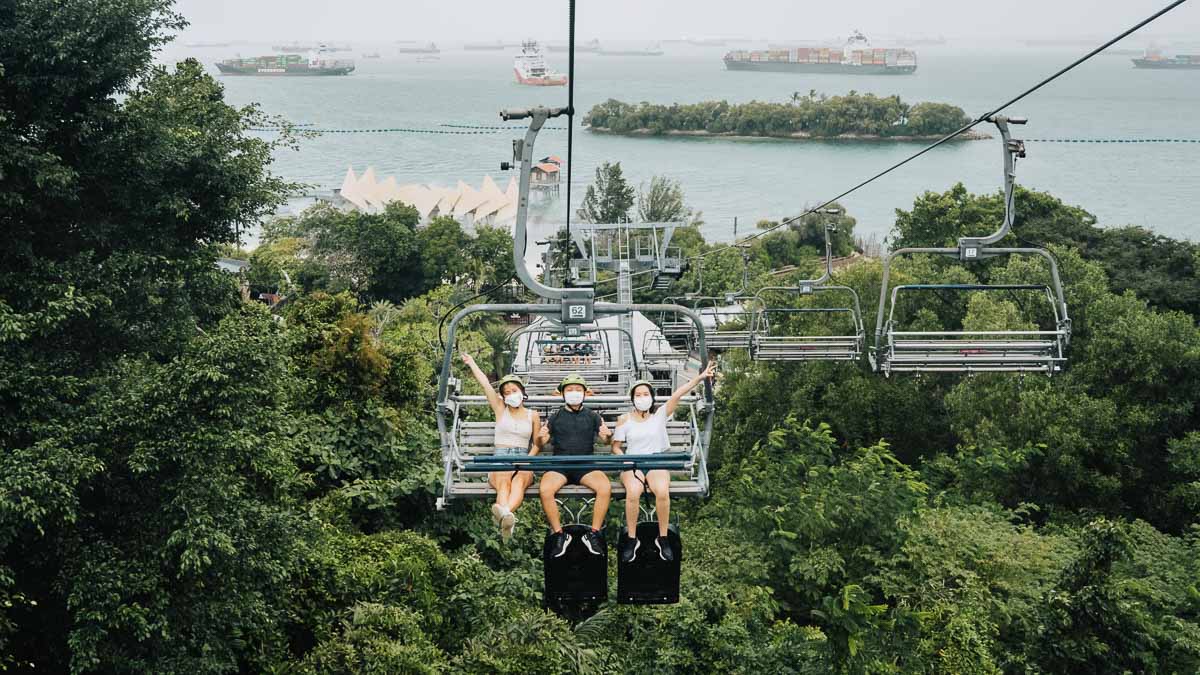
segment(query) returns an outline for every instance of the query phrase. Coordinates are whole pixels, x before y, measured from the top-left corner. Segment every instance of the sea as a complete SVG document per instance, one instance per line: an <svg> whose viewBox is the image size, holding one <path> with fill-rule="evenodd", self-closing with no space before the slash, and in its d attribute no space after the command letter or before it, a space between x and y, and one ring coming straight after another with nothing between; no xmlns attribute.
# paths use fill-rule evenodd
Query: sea
<svg viewBox="0 0 1200 675"><path fill-rule="evenodd" d="M788 101L794 92L836 95L852 91L958 105L972 116L988 112L1072 61L1081 52L1067 48L951 43L918 48L919 69L910 77L732 72L722 66L723 49L665 42L661 57L577 55L572 209L578 205L599 164L618 161L631 184L643 185L656 175L679 181L689 207L702 214L703 232L710 241L727 241L752 231L758 220L786 218L836 195L921 148L915 143L659 137L626 137L591 133L579 127L587 110L606 99L667 104L719 99L731 101ZM223 84L227 101L235 105L258 104L265 112L318 130L416 129L422 132L338 133L303 139L298 149L278 152L272 171L307 185L306 195L326 193L339 186L348 168L394 177L400 182L453 186L460 180L478 187L489 174L503 187L509 180L499 165L512 157L511 141L524 135L519 128L467 129L463 127L506 127L497 114L503 108L566 105L567 88L517 85L511 64L515 51L466 51L461 45L443 44L437 61L399 53L394 45L378 46L379 60L351 52L358 69L347 77L220 77L214 65L219 59L271 54L269 44L230 47L171 47L161 54L164 62L192 56L202 61ZM1094 214L1102 226L1141 225L1175 238L1200 239L1200 143L1056 143L1038 139L1101 140L1200 139L1200 71L1138 70L1126 54L1102 54L1004 111L1030 120L1014 134L1027 140L1028 157L1017 164L1017 182L1029 188L1047 191ZM943 191L960 181L972 192L997 192L1002 186L1002 153L999 138L947 144L840 201L857 220L856 235L881 242L891 230L897 209L907 209L925 191ZM551 121L538 139L535 154L567 156L566 118ZM531 217L544 226L566 220L566 192L538 202ZM553 70L567 71L566 53L546 54ZM291 202L301 208L311 196Z"/></svg>

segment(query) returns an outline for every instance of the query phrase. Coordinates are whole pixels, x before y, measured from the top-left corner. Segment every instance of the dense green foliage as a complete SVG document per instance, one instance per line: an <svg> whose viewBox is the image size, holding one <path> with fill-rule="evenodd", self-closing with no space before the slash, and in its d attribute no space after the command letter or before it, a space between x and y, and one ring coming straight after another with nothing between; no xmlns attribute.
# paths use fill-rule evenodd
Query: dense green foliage
<svg viewBox="0 0 1200 675"><path fill-rule="evenodd" d="M296 217L276 219L265 226L261 246L252 253L251 288L258 292L273 292L288 285L288 280L302 290L350 291L365 300L387 300L396 302L427 292L444 284L493 285L514 277L511 235L505 230L480 224L469 234L455 218L437 217L426 226L418 227L419 216L414 207L394 202L380 215L340 210L328 205L316 205Z"/></svg>
<svg viewBox="0 0 1200 675"><path fill-rule="evenodd" d="M882 138L943 135L958 130L970 121L961 108L946 104L934 103L905 104L897 95L884 98L852 91L846 95L829 97L811 92L806 96L794 96L790 104L754 101L738 104L721 101L666 105L646 103L631 104L612 99L593 107L585 117L584 124L594 128L620 133L638 132L659 135L669 132L699 132L747 136L833 138L844 135Z"/></svg>
<svg viewBox="0 0 1200 675"><path fill-rule="evenodd" d="M244 135L259 113L227 107L218 84L188 61L171 70L149 69L151 51L179 22L164 0L20 0L0 10L0 555L0 669L48 672L286 672L1195 673L1200 668L1200 332L1196 327L1197 247L1136 229L1099 229L1091 215L1041 192L1018 193L1020 238L1050 244L1061 265L1075 326L1070 365L1060 378L878 378L859 364L753 364L734 354L722 364L709 500L677 506L685 545L680 604L657 608L609 606L575 626L540 609L542 519L536 505L523 506L517 538L502 546L480 503L433 510L441 470L430 402L441 318L483 286L512 275L506 233L482 228L471 234L448 218L421 227L407 206L372 215L316 210L273 224L253 258L250 283L290 298L274 312L240 299L235 279L215 270L217 247L278 203L289 188L267 170L272 146ZM998 196L970 194L960 187L923 196L897 217L893 243L929 246L992 228L998 220ZM756 239L749 250L751 289L816 272L825 217L812 216ZM908 308L907 325L1035 323L1045 319L1034 305L971 296L958 305L933 299ZM997 260L975 269L919 258L897 269L895 281L1044 280L1041 263ZM662 294L738 288L744 271L740 253L726 248ZM504 371L506 326L495 318L469 320L458 343L494 374ZM835 279L858 290L872 324L881 268L869 259L840 270ZM688 226L675 239L688 255L716 249ZM841 256L852 250L854 220L843 213L834 247ZM683 209L678 187L662 181L652 203ZM617 217L633 209L632 190Z"/></svg>

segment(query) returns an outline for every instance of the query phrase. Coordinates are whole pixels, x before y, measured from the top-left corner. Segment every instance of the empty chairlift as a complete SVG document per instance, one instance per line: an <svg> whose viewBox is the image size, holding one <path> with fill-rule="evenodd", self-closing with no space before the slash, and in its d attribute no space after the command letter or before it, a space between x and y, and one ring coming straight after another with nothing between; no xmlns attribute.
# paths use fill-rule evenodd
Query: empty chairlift
<svg viewBox="0 0 1200 675"><path fill-rule="evenodd" d="M752 358L761 361L855 361L861 357L866 339L859 295L850 287L828 284L832 277L832 246L830 234L837 228L830 223L825 229L825 271L820 278L801 281L791 287L764 287L756 294L753 305L756 309L752 326ZM842 302L823 306L795 306L796 299L812 299L819 295L842 298ZM769 298L793 297L793 303L784 305L769 303ZM839 209L829 212L840 214Z"/></svg>
<svg viewBox="0 0 1200 675"><path fill-rule="evenodd" d="M1040 248L1004 248L992 247L1010 232L1014 219L1015 165L1017 159L1025 156L1024 142L1011 138L1009 124L1025 124L1023 119L996 117L992 121L999 129L1004 146L1005 216L1000 229L987 237L960 237L957 248L907 248L892 252L884 258L875 344L871 354L872 367L886 375L897 372L1033 372L1051 375L1062 369L1071 334L1071 325L1056 262L1049 252ZM1003 293L1019 301L1022 296L1035 299L1044 305L1040 322L1031 329L933 330L905 329L897 312L897 303L905 296L921 294L939 296L945 301L947 293ZM967 264L1001 256L1031 256L1045 259L1049 269L1049 284L903 284L888 291L891 265L898 257L928 254L953 258Z"/></svg>

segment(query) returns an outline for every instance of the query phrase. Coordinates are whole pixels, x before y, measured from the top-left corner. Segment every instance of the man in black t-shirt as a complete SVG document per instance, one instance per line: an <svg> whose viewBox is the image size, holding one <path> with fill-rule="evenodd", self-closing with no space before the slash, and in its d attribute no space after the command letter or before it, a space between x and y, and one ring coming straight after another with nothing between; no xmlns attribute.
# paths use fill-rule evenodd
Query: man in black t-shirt
<svg viewBox="0 0 1200 675"><path fill-rule="evenodd" d="M543 447L552 441L555 455L594 455L595 440L607 441L613 434L597 412L582 405L587 393L587 383L581 376L572 373L560 383L559 391L563 396L565 405L551 414L546 424L542 426L539 442ZM601 555L603 549L603 536L600 530L606 516L611 497L611 482L601 470L587 472L568 472L548 471L542 476L539 486L540 499L549 524L554 534L552 549L555 558L565 554L572 537L562 530L556 496L557 492L566 484L583 485L597 494L594 505L591 531L582 537L582 542L591 554Z"/></svg>

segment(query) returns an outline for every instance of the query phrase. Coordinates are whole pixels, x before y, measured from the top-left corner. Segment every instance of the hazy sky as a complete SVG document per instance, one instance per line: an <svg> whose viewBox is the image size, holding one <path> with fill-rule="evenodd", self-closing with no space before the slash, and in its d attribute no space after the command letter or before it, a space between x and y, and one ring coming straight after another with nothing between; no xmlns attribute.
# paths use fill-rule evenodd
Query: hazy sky
<svg viewBox="0 0 1200 675"><path fill-rule="evenodd" d="M1167 4L1170 0L1009 0L998 2L955 0L577 0L577 38L652 40L682 37L740 36L771 39L817 39L845 34L855 27L870 35L944 35L948 37L1063 37L1113 35ZM567 0L509 2L482 0L179 0L178 8L193 24L182 36L182 41L245 40L351 40L389 42L396 40L518 40L526 35L552 41L566 38ZM1200 0L1194 0L1178 8L1146 30L1151 35L1200 36Z"/></svg>

